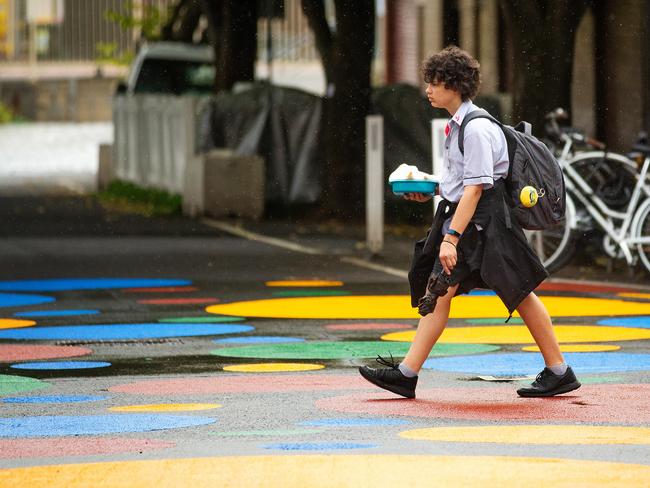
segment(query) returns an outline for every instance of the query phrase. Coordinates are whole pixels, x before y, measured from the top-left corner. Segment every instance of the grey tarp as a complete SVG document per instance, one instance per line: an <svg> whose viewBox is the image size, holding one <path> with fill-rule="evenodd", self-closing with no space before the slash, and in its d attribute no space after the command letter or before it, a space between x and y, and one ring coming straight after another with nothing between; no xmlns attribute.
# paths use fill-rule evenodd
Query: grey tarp
<svg viewBox="0 0 650 488"><path fill-rule="evenodd" d="M245 89L221 93L215 96L207 106L202 118L201 150L207 150L217 147L229 148L241 155L259 154L266 160L266 201L287 205L299 203L314 203L319 200L322 188L324 162L321 156L324 152L320 147L322 140L320 136L323 101L320 97L295 89L255 83ZM371 112L384 116L385 166L385 178L402 163L416 165L424 171L431 171L430 120L436 117L447 118L448 114L442 110L432 108L421 90L413 85L399 84L373 89ZM492 98L484 99L478 98L477 103L498 118L501 116L497 101ZM387 199L394 201L387 184ZM364 166L364 160L357 163Z"/></svg>

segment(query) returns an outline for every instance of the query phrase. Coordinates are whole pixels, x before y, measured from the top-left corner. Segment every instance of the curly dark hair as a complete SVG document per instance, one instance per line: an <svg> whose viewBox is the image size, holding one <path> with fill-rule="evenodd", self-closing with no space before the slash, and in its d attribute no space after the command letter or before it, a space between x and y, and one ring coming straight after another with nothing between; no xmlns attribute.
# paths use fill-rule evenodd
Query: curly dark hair
<svg viewBox="0 0 650 488"><path fill-rule="evenodd" d="M444 83L445 88L454 90L460 93L462 100L466 101L475 97L479 89L480 83L480 66L478 61L465 51L454 45L450 45L441 51L432 55L423 62L421 70L426 83Z"/></svg>

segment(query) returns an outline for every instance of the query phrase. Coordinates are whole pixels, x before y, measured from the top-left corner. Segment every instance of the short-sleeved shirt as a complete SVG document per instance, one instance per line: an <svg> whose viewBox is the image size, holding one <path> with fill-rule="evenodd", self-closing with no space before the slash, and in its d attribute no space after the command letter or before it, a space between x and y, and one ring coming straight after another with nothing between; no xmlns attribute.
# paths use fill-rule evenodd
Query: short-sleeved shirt
<svg viewBox="0 0 650 488"><path fill-rule="evenodd" d="M466 114L479 108L470 101L462 103L449 122L450 131L445 141L444 161L440 186L440 195L449 202L458 202L461 198L465 186L482 184L484 189L490 189L496 180L507 177L509 159L505 137L500 127L489 120L484 118L476 119L465 127L464 138L464 156L460 151L458 144L458 138L461 124Z"/></svg>

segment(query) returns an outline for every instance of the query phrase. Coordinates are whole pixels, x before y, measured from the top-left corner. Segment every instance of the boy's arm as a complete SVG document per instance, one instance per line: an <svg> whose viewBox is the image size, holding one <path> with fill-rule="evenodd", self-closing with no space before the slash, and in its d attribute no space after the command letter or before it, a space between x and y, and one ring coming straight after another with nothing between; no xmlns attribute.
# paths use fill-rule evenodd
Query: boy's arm
<svg viewBox="0 0 650 488"><path fill-rule="evenodd" d="M451 221L450 228L462 234L463 234L473 216L481 196L483 189L482 184L477 185L469 185L464 187L464 191ZM458 236L448 235L444 238L450 241L456 245L459 239Z"/></svg>

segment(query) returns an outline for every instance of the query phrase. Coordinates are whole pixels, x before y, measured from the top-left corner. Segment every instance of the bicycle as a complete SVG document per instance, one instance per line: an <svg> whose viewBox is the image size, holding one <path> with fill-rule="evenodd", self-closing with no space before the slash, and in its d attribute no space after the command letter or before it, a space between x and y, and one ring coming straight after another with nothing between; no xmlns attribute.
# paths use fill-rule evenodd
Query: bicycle
<svg viewBox="0 0 650 488"><path fill-rule="evenodd" d="M587 138L578 131L558 131L554 134L563 144L559 152L558 160L564 173L567 192L566 218L556 227L543 231L527 233L531 245L550 272L557 270L570 260L575 250L579 232L596 228L604 231L603 248L610 257L624 257L629 265L635 265L638 256L643 264L650 272L650 188L648 177L650 166L650 146L636 145L637 159L633 160L623 155L606 151L603 144ZM599 149L580 152L574 151L575 144L582 144Z"/></svg>

